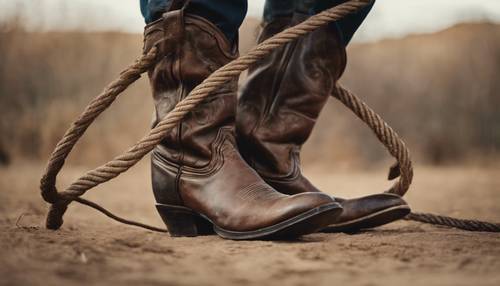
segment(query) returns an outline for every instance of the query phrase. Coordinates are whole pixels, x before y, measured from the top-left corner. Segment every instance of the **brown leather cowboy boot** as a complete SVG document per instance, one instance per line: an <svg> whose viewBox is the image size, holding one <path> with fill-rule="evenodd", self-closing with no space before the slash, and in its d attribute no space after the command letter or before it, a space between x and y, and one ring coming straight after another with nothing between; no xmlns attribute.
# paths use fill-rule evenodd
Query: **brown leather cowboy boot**
<svg viewBox="0 0 500 286"><path fill-rule="evenodd" d="M320 193L308 193L292 195L284 195L266 184L253 169L249 167L239 154L234 137L234 124L236 105L237 78L215 92L186 116L164 139L152 153L152 182L158 210L172 236L193 236L215 232L224 238L235 239L250 239L276 237L289 238L314 232L330 224L341 211L341 206L328 196ZM161 119L196 86L217 69L238 56L236 45L232 46L217 27L203 18L184 13L184 8L165 13L163 18L147 26L145 30L145 52L156 46L160 51L158 56L159 62L148 71L156 108L155 124Z"/></svg>
<svg viewBox="0 0 500 286"><path fill-rule="evenodd" d="M239 100L236 123L237 139L242 155L267 183L279 191L290 195L320 191L301 174L299 158L301 147L309 137L320 112L346 67L346 52L340 38L338 30L333 24L322 28L283 47L278 49L250 69L247 81L243 87ZM411 211L405 201L396 195L386 193L348 200L336 198L344 208L343 212L336 222L329 226L328 231L350 231L378 226L402 218ZM277 33L306 19L307 15L297 13L292 17L279 18L265 25L259 38L261 42Z"/></svg>

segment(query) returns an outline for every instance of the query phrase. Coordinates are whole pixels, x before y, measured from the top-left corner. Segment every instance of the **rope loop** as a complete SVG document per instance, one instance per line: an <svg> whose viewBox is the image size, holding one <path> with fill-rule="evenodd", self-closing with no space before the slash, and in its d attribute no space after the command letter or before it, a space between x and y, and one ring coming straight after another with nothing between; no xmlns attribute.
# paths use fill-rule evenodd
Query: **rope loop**
<svg viewBox="0 0 500 286"><path fill-rule="evenodd" d="M372 0L351 0L315 15L293 27L286 29L256 46L246 54L231 62L217 70L196 87L144 137L124 153L105 164L87 172L62 192L58 192L56 186L57 175L63 167L67 157L81 137L98 116L112 104L121 93L137 80L157 62L158 48L154 47L121 72L119 78L108 85L101 94L94 98L66 132L55 148L50 157L40 183L40 188L43 199L51 205L46 220L47 228L56 230L62 226L64 214L72 200L91 207L117 221L155 231L167 232L166 230L118 217L97 204L79 197L87 191L118 176L133 166L155 147L178 122L197 105L223 84L239 75L257 61L268 55L275 49L293 41L331 22L336 21L372 2ZM388 192L403 196L408 190L413 180L413 171L409 150L398 135L383 119L356 96L338 85L333 95L338 99L370 127L392 156L396 158L397 164L391 168L389 179L400 178ZM498 224L496 229L477 224L477 221L432 219L438 217L430 214L411 214L408 219L447 225L469 230L498 231ZM469 227L472 223L476 227Z"/></svg>
<svg viewBox="0 0 500 286"><path fill-rule="evenodd" d="M63 222L62 217L71 201L79 197L63 192L57 192L56 183L57 176L63 167L67 157L86 130L101 113L110 106L113 101L131 84L134 82L156 62L157 48L152 48L150 52L144 55L123 71L120 74L119 78L114 81L105 88L103 92L93 99L84 111L66 132L55 148L51 155L44 174L41 179L40 183L40 187L42 198L51 205L47 218L46 225L48 229L59 229Z"/></svg>

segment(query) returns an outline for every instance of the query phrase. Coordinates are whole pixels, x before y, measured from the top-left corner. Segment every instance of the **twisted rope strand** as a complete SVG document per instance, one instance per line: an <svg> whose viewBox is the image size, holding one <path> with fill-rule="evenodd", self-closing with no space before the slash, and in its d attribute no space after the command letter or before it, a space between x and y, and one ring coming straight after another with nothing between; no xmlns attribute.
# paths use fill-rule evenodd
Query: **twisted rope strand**
<svg viewBox="0 0 500 286"><path fill-rule="evenodd" d="M148 70L156 61L157 48L153 48L148 54L144 55L120 74L120 77L105 88L103 92L91 101L80 116L71 126L66 132L51 155L44 174L42 178L40 187L43 198L50 203L55 203L59 201L60 197L55 186L57 173L58 174L63 166L67 157L76 143L86 130L101 113L110 106L120 93L124 91L129 85L139 79L142 73Z"/></svg>
<svg viewBox="0 0 500 286"><path fill-rule="evenodd" d="M422 213L412 212L405 218L406 220L415 221L423 223L435 225L440 225L470 231L495 232L500 232L500 224L481 221L476 220L460 219L450 217L426 213Z"/></svg>
<svg viewBox="0 0 500 286"><path fill-rule="evenodd" d="M154 47L121 73L119 78L106 87L103 92L94 99L64 135L51 155L40 185L42 196L51 206L47 216L46 226L50 229L59 229L63 222L62 218L69 204L74 201L93 208L111 218L122 223L165 233L167 230L118 217L96 203L80 198L86 191L116 177L134 165L155 147L176 124L199 103L222 85L240 74L252 64L271 53L275 49L288 43L325 25L330 22L338 20L368 4L372 0L352 0L313 16L296 26L287 29L260 44L244 55L217 70L199 85L183 100L144 137L136 144L109 162L93 170L89 171L72 184L64 191L58 192L56 188L56 179L64 164L67 157L76 143L94 121L118 96L122 92L157 62L158 49ZM338 85L333 95L352 111L373 130L377 137L387 148L390 154L397 159L400 178L389 191L403 196L408 190L413 178L413 171L409 152L404 143L395 131L387 125L383 119L352 93ZM450 226L468 230L498 231L498 224L494 224L469 220L462 220L428 214L412 213L406 219Z"/></svg>
<svg viewBox="0 0 500 286"><path fill-rule="evenodd" d="M348 90L339 85L336 88L332 95L347 107L361 119L365 123L370 127L380 141L388 150L391 155L396 158L399 168L400 178L388 192L404 196L411 184L413 177L413 171L411 162L410 153L404 142L394 130L374 111L365 103L354 94Z"/></svg>

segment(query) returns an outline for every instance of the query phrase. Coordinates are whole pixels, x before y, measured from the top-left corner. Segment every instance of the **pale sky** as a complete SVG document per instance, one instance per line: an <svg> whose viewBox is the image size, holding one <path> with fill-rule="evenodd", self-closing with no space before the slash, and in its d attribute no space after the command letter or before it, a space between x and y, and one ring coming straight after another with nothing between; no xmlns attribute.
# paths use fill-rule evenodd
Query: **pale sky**
<svg viewBox="0 0 500 286"><path fill-rule="evenodd" d="M355 37L354 41L371 41L389 37L398 37L413 33L421 33L437 31L464 21L490 21L500 23L500 0L377 0L374 9ZM0 21L4 21L13 15L17 15L25 20L27 27L32 30L71 30L75 29L94 30L115 30L141 33L144 24L139 9L139 0L0 0ZM260 17L265 0L249 0L249 16Z"/></svg>

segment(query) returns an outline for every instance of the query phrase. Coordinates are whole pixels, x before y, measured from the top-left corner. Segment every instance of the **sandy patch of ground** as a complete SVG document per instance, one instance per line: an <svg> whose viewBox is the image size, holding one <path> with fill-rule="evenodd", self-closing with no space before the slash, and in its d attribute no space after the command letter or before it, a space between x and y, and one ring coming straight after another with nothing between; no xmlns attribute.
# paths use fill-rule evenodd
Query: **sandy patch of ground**
<svg viewBox="0 0 500 286"><path fill-rule="evenodd" d="M39 164L21 164L0 170L0 285L105 285L109 284L130 285L382 285L500 285L500 234L473 233L403 221L374 230L355 234L312 234L292 242L251 241L243 242L229 241L213 236L190 238L171 238L167 235L120 225L85 207L73 203L65 217L65 224L60 231L44 230L43 223L46 207L38 194L38 181L43 166ZM451 168L417 168L415 184L406 198L414 210L434 212L461 217L500 221L500 171L496 168L455 167ZM143 164L115 181L91 191L86 197L95 200L119 214L156 225L162 225L153 206L153 198L149 188L148 167ZM356 172L337 171L330 174L311 168L309 174L319 187L330 193L350 197L377 192L389 186L383 172ZM64 187L85 170L74 167L64 171L59 181ZM22 213L24 215L16 227L16 221Z"/></svg>

